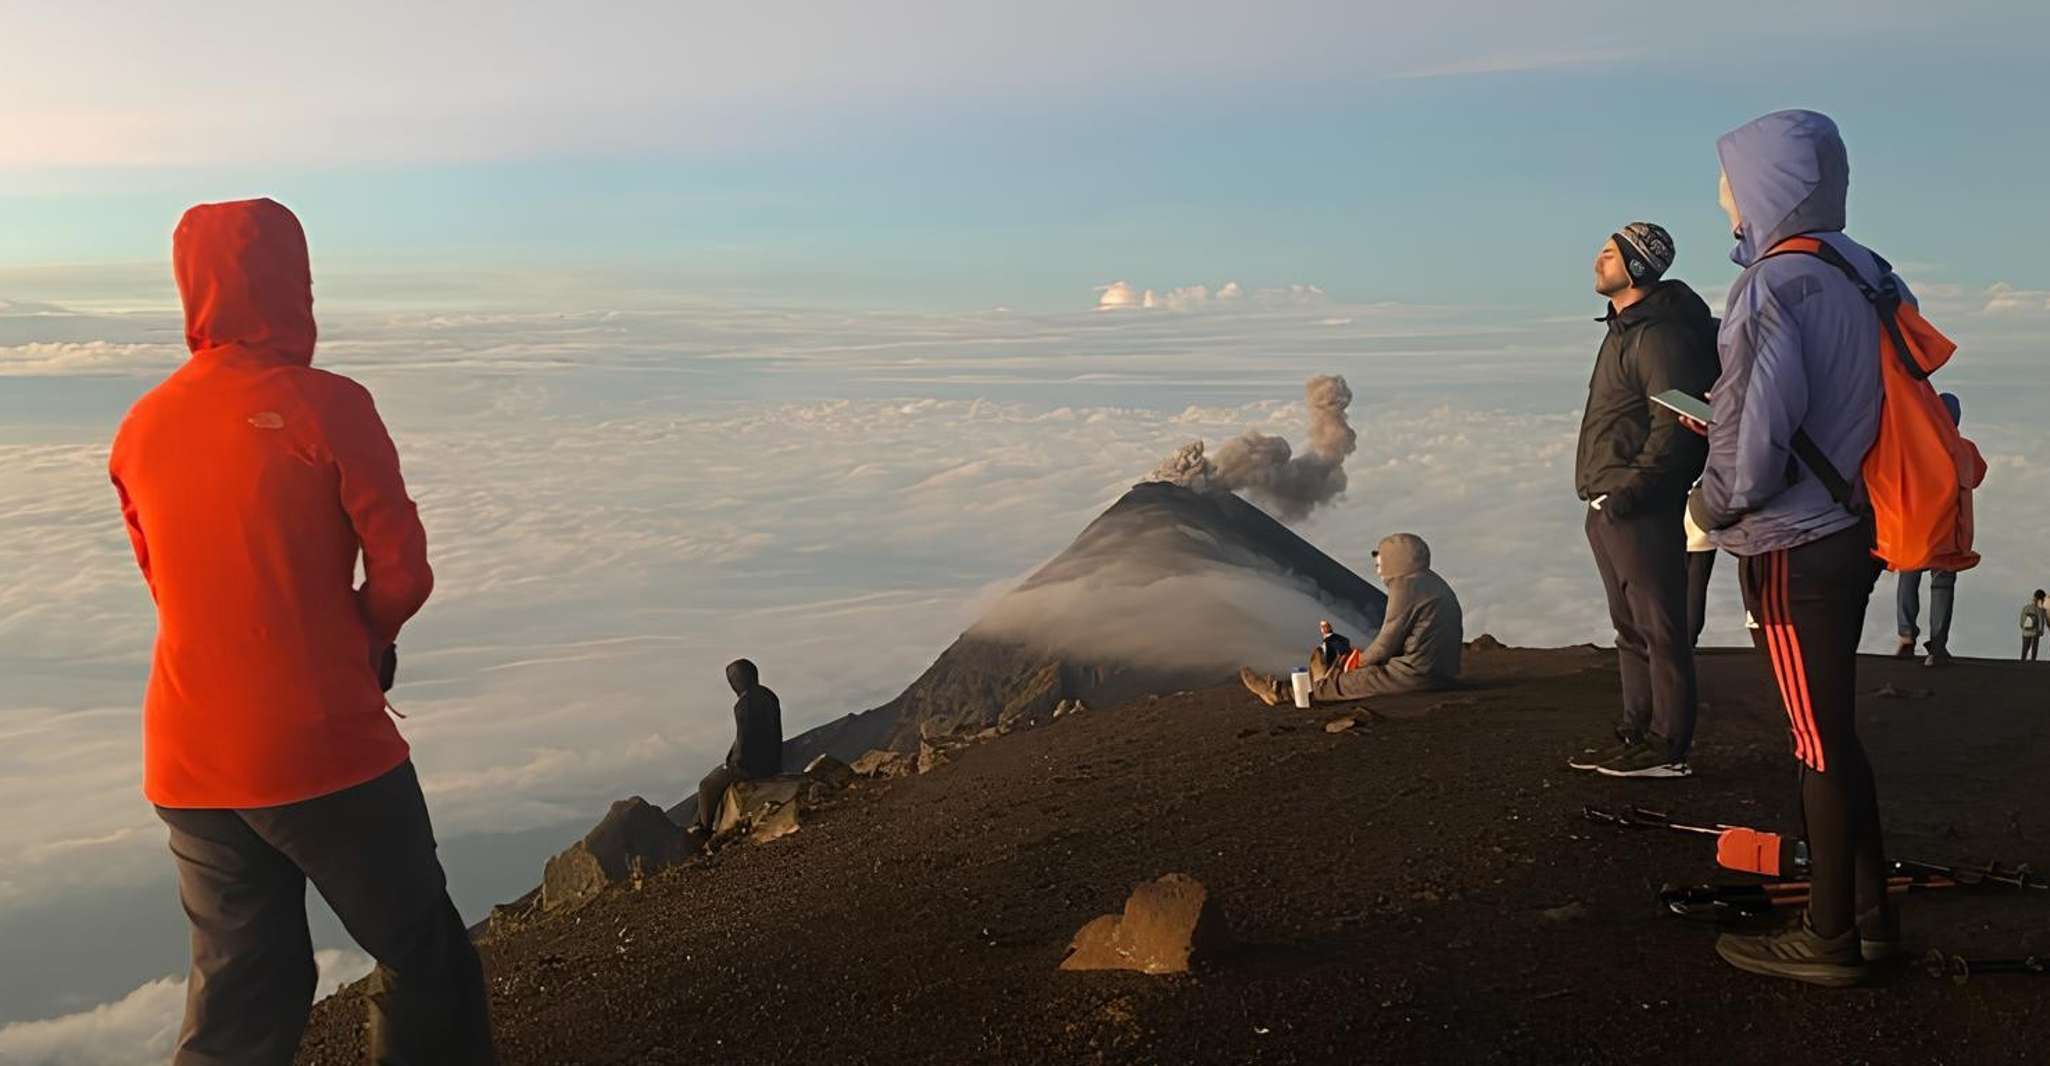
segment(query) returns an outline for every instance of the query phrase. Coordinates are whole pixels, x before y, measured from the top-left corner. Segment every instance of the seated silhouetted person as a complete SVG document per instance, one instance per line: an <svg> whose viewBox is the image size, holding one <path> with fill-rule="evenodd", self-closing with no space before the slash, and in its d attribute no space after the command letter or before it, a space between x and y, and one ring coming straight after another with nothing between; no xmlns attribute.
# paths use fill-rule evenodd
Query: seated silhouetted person
<svg viewBox="0 0 2050 1066"><path fill-rule="evenodd" d="M736 738L722 765L703 778L699 787L699 800L695 830L707 836L713 831L726 790L734 783L773 776L781 772L783 742L779 699L773 691L760 683L758 667L748 659L738 659L726 666L726 676L737 697L734 707Z"/></svg>
<svg viewBox="0 0 2050 1066"><path fill-rule="evenodd" d="M1320 655L1325 664L1342 664L1353 649L1350 639L1343 634L1336 632L1330 621L1324 620L1319 623L1320 641L1317 648L1313 650L1313 656Z"/></svg>
<svg viewBox="0 0 2050 1066"><path fill-rule="evenodd" d="M1386 584L1388 598L1384 621L1373 643L1361 652L1354 663L1329 663L1320 647L1311 657L1312 699L1321 702L1344 702L1372 696L1450 687L1459 675L1463 637L1463 616L1457 597L1444 579L1430 569L1430 551L1422 539L1412 534L1396 534L1383 540L1374 553L1376 571ZM1290 698L1284 681L1246 669L1241 671L1241 679L1249 689L1271 707Z"/></svg>

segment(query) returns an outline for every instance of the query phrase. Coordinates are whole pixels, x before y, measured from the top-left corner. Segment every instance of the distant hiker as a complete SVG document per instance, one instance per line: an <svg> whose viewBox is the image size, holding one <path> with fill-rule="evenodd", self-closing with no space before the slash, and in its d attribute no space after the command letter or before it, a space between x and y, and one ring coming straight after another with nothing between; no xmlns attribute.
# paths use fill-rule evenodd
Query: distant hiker
<svg viewBox="0 0 2050 1066"><path fill-rule="evenodd" d="M1703 469L1707 442L1681 425L1674 413L1649 398L1674 389L1697 398L1706 395L1718 372L1714 319L1703 300L1684 282L1662 277L1675 257L1672 239L1661 226L1636 221L1604 241L1594 263L1595 291L1609 298L1605 334L1591 376L1578 443L1575 477L1578 494L1587 504L1584 527L1608 600L1621 674L1621 710L1612 738L1568 760L1572 768L1625 777L1685 777L1691 772L1686 759L1696 720L1698 694L1690 622L1690 565L1683 519L1688 491ZM1704 556L1703 591L1713 555Z"/></svg>
<svg viewBox="0 0 2050 1066"><path fill-rule="evenodd" d="M1803 765L1801 799L1813 869L1810 896L1802 921L1782 933L1721 936L1718 954L1743 971L1839 987L1861 980L1864 961L1898 951L1898 925L1888 898L1880 817L1872 769L1855 730L1857 654L1865 611L1882 564L1862 464L1881 439L1882 397L1894 405L1893 375L1880 360L1919 357L1893 349L1895 331L1912 331L1920 347L1941 347L1941 337L1913 311L1913 299L1885 261L1843 234L1849 164L1836 124L1821 113L1797 110L1771 113L1723 136L1717 146L1723 169L1719 198L1730 217L1742 274L1731 290L1718 342L1723 371L1712 392L1709 460L1689 506L1718 546L1739 556L1741 584L1789 715L1794 753Z"/></svg>
<svg viewBox="0 0 2050 1066"><path fill-rule="evenodd" d="M1717 551L1706 533L1683 511L1685 540L1687 555L1687 619L1690 648L1698 648L1701 636L1705 629L1708 593L1711 585Z"/></svg>
<svg viewBox="0 0 2050 1066"><path fill-rule="evenodd" d="M1342 702L1378 695L1443 688L1455 683L1460 671L1463 634L1462 610L1452 588L1430 568L1430 551L1422 539L1412 534L1397 534L1382 540L1374 553L1376 572L1386 582L1387 606L1381 628L1368 648L1350 653L1342 663L1329 663L1321 649L1313 653L1310 665L1313 701ZM1291 697L1283 680L1244 668L1239 676L1248 689L1271 707Z"/></svg>
<svg viewBox="0 0 2050 1066"><path fill-rule="evenodd" d="M1926 644L1925 667L1947 666L1952 660L1947 647L1953 614L1958 574L1952 570L1932 569L1927 572L1930 578L1930 638ZM1919 634L1920 588L1925 570L1909 570L1898 573L1896 593L1898 645L1895 658L1913 658ZM1961 403L1953 393L1942 393L1940 397L1954 425L1961 423Z"/></svg>
<svg viewBox="0 0 2050 1066"><path fill-rule="evenodd" d="M401 628L427 600L432 584L424 531L404 485L396 451L366 389L352 380L310 367L317 339L306 240L297 218L272 200L197 205L175 229L173 255L191 359L133 405L114 440L109 468L135 555L158 611L158 634L144 711L144 792L167 826L193 940L185 1012L172 1063L291 1063L301 1038L318 979L304 904L309 880L377 965L367 1006L369 1055L376 1062L480 1064L494 1062L480 962L449 894L409 747L388 715L379 677Z"/></svg>
<svg viewBox="0 0 2050 1066"><path fill-rule="evenodd" d="M2046 590L2038 589L2033 594L2032 600L2023 607L2020 618L2020 628L2022 636L2021 661L2037 661L2039 644L2046 630L2050 630L2050 609L2046 609Z"/></svg>
<svg viewBox="0 0 2050 1066"><path fill-rule="evenodd" d="M779 699L773 691L760 683L758 666L745 658L727 664L725 675L737 698L734 708L736 736L723 763L701 779L695 831L707 837L713 832L726 790L735 783L774 776L782 771L782 731Z"/></svg>
<svg viewBox="0 0 2050 1066"><path fill-rule="evenodd" d="M1349 639L1343 634L1336 632L1330 621L1324 620L1319 622L1320 640L1315 652L1321 654L1324 663L1342 663L1353 649Z"/></svg>

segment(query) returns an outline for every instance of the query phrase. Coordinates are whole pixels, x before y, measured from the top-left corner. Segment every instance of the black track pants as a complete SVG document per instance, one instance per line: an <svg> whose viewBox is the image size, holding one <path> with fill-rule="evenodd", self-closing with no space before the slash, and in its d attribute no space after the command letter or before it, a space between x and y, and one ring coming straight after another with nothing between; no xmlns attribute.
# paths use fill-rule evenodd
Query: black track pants
<svg viewBox="0 0 2050 1066"><path fill-rule="evenodd" d="M1886 906L1885 867L1876 789L1872 769L1855 729L1857 651L1869 598L1881 566L1871 554L1872 531L1863 525L1796 548L1740 559L1740 576L1746 604L1759 625L1753 638L1769 657L1789 721L1794 753L1802 764L1801 799L1812 865L1809 919L1817 934L1831 938L1853 927L1858 914Z"/></svg>

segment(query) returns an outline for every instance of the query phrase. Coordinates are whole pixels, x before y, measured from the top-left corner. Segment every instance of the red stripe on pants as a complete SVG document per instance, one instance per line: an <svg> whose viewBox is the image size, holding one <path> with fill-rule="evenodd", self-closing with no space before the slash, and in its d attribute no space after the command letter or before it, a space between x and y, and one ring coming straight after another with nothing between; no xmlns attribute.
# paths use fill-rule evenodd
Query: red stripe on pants
<svg viewBox="0 0 2050 1066"><path fill-rule="evenodd" d="M1781 688L1795 742L1795 755L1817 773L1826 771L1826 757L1816 724L1799 635L1792 619L1789 592L1790 561L1785 551L1773 553L1767 567L1765 595L1761 597L1769 618L1765 624L1768 639L1782 650L1774 659L1775 672Z"/></svg>

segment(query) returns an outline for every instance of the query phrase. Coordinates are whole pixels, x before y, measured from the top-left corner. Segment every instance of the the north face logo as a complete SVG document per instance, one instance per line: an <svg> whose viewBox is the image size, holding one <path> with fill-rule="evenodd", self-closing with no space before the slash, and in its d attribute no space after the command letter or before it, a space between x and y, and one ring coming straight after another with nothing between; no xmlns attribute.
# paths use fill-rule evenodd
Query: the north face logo
<svg viewBox="0 0 2050 1066"><path fill-rule="evenodd" d="M248 417L249 424L256 428L270 430L280 430L284 428L285 422L281 415L273 411L265 411Z"/></svg>

